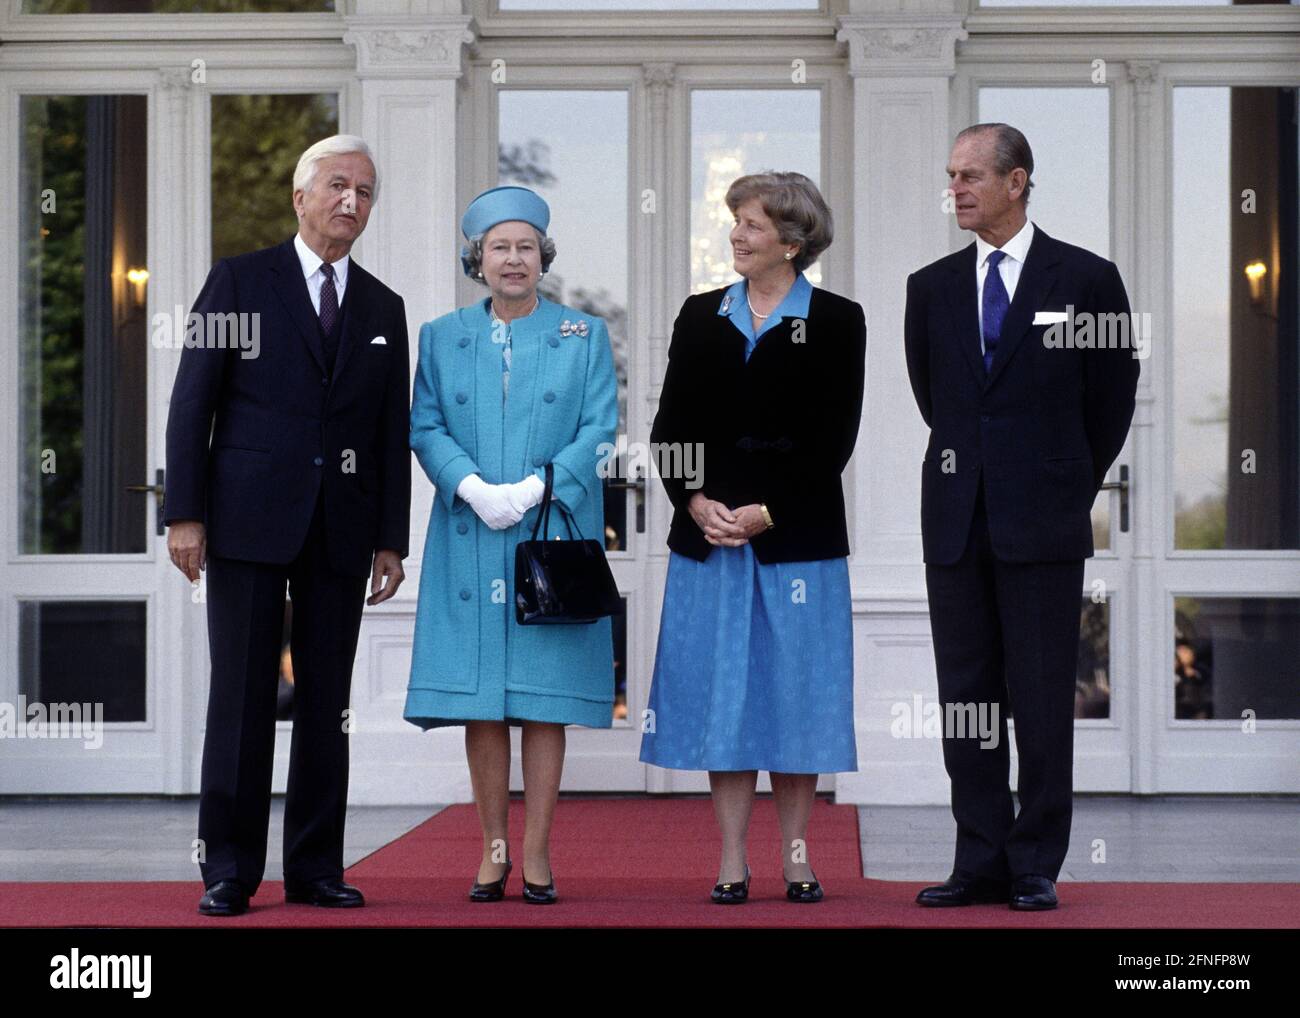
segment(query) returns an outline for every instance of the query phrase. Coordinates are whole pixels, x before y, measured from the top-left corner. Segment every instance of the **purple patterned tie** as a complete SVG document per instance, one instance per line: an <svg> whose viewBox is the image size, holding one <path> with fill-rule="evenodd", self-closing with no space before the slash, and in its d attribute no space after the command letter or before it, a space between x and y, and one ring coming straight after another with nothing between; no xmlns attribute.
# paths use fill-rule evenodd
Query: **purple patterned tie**
<svg viewBox="0 0 1300 1018"><path fill-rule="evenodd" d="M322 328L327 337L333 333L338 317L339 308L337 294L334 281L334 267L329 263L323 262L320 269L325 278L321 288L319 317Z"/></svg>

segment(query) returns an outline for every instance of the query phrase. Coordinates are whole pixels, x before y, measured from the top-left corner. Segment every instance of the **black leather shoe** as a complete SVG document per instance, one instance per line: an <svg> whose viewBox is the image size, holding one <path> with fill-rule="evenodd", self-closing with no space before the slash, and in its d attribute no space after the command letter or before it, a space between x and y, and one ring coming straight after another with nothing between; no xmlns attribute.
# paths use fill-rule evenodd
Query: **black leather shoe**
<svg viewBox="0 0 1300 1018"><path fill-rule="evenodd" d="M1010 897L1009 883L981 878L971 878L961 877L954 873L942 884L924 888L917 894L916 903L931 907L951 907L978 904L1006 904Z"/></svg>
<svg viewBox="0 0 1300 1018"><path fill-rule="evenodd" d="M363 894L357 889L336 878L322 878L301 886L285 885L285 901L291 903L311 904L322 907L340 908L349 907L360 907L364 905Z"/></svg>
<svg viewBox="0 0 1300 1018"><path fill-rule="evenodd" d="M551 904L557 902L557 894L552 873L551 881L545 885L529 883L524 877L522 897L526 903L535 904Z"/></svg>
<svg viewBox="0 0 1300 1018"><path fill-rule="evenodd" d="M711 891L711 899L713 903L724 904L736 904L746 902L748 895L748 891L751 873L746 863L744 882L717 883Z"/></svg>
<svg viewBox="0 0 1300 1018"><path fill-rule="evenodd" d="M512 862L507 859L506 868L501 877L496 881L486 883L474 882L469 893L470 900L477 902L489 902L503 900L506 883L512 869Z"/></svg>
<svg viewBox="0 0 1300 1018"><path fill-rule="evenodd" d="M248 908L249 897L240 883L233 879L222 880L207 888L199 903L198 910L201 914L212 916L234 916L244 913Z"/></svg>
<svg viewBox="0 0 1300 1018"><path fill-rule="evenodd" d="M1014 910L1049 910L1057 908L1058 900L1054 883L1051 879L1042 876L1030 874L1014 878L1009 906Z"/></svg>
<svg viewBox="0 0 1300 1018"><path fill-rule="evenodd" d="M822 900L824 893L814 874L814 879L810 881L798 881L794 882L786 881L787 885L786 896L788 900L795 902L816 902Z"/></svg>

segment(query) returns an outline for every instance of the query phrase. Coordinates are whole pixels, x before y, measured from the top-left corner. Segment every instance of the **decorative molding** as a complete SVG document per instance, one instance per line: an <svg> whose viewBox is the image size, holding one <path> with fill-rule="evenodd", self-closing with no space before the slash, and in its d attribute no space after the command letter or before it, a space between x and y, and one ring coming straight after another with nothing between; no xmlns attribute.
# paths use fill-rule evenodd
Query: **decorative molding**
<svg viewBox="0 0 1300 1018"><path fill-rule="evenodd" d="M356 46L358 75L363 78L459 78L462 73L462 47L475 42L472 18L451 16L442 18L412 17L377 18L349 16L344 18L345 28L342 38L344 42Z"/></svg>
<svg viewBox="0 0 1300 1018"><path fill-rule="evenodd" d="M900 76L951 76L955 69L955 45L968 37L960 16L950 15L859 15L840 17L836 39L849 45L849 68L851 76L895 77Z"/></svg>
<svg viewBox="0 0 1300 1018"><path fill-rule="evenodd" d="M643 64L643 79L650 88L653 96L657 99L662 99L670 87L674 84L676 77L675 64L668 62L655 62Z"/></svg>
<svg viewBox="0 0 1300 1018"><path fill-rule="evenodd" d="M1131 60L1127 62L1126 67L1129 79L1135 83L1139 104L1146 106L1150 104L1153 87L1157 79L1160 65L1158 61Z"/></svg>
<svg viewBox="0 0 1300 1018"><path fill-rule="evenodd" d="M178 94L183 94L197 87L192 76L194 69L190 66L169 66L158 69L158 79L161 93L171 96Z"/></svg>

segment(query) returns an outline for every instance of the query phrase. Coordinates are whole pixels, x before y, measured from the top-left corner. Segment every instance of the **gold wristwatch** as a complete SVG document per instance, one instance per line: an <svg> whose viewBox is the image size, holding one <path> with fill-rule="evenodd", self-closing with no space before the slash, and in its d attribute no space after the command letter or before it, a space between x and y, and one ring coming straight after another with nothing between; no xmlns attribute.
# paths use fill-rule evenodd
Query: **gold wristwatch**
<svg viewBox="0 0 1300 1018"><path fill-rule="evenodd" d="M765 522L767 529L772 529L775 525L766 504L760 503L759 507L763 518Z"/></svg>

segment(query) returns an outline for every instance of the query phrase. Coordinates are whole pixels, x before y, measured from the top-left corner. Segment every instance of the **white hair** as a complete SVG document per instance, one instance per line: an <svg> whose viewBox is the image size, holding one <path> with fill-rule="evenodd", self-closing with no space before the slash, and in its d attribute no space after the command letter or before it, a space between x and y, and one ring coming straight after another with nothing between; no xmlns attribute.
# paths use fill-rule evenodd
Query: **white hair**
<svg viewBox="0 0 1300 1018"><path fill-rule="evenodd" d="M378 200L380 182L377 164L373 154L366 142L360 136L339 134L318 141L302 153L293 174L293 190L310 191L320 161L327 157L352 153L359 153L367 157L375 168L375 175L373 201Z"/></svg>

